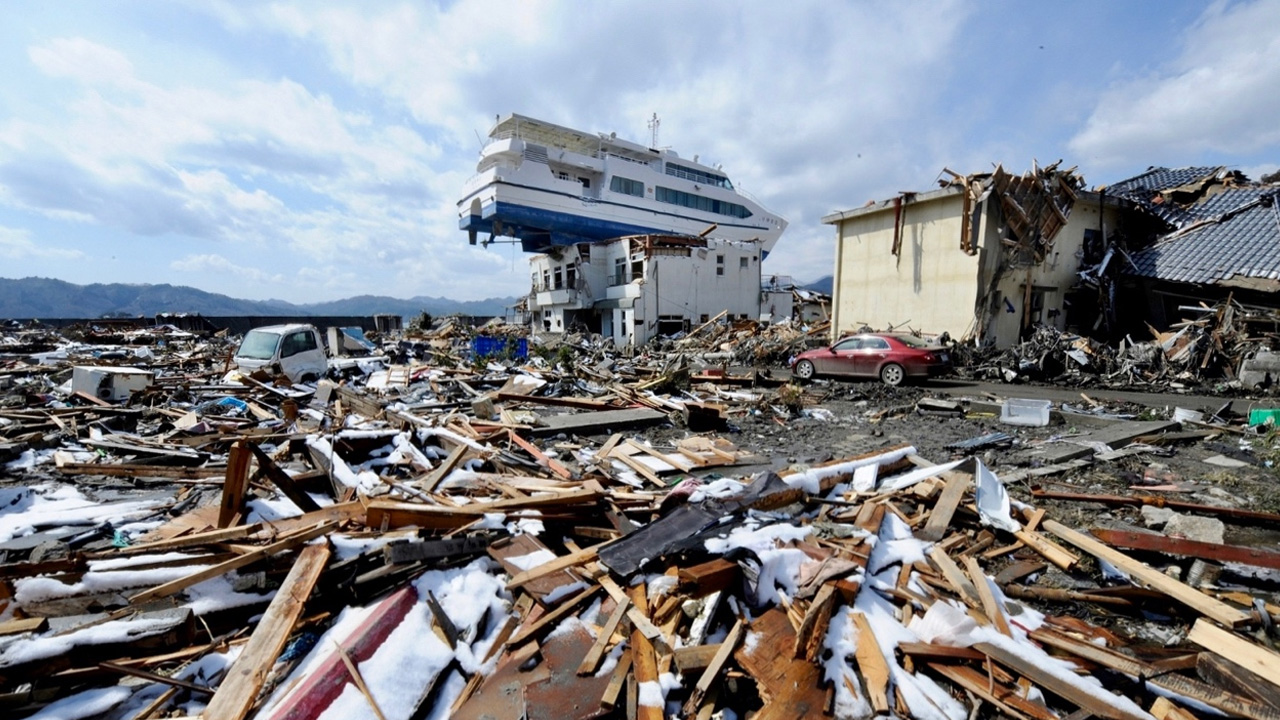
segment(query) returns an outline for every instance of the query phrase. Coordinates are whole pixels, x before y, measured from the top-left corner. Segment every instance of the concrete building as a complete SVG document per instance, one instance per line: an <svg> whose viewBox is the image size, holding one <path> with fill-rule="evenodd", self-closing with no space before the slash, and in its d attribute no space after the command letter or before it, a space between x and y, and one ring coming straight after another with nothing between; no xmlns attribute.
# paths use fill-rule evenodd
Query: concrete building
<svg viewBox="0 0 1280 720"><path fill-rule="evenodd" d="M906 194L821 218L836 229L832 324L834 338L867 325L876 330L911 329L1006 347L1016 343L1023 332L1038 322L1065 330L1073 320L1073 288L1079 288L1078 270L1106 251L1107 227L1114 228L1126 201L1083 190L1081 178L1072 171L1057 171L1055 165L1016 177L1000 168L989 174L952 177L940 190Z"/></svg>
<svg viewBox="0 0 1280 720"><path fill-rule="evenodd" d="M616 343L639 345L658 335L667 335L691 329L725 311L731 318L756 319L761 314L760 250L757 243L735 242L687 236L638 235L600 243L583 243L531 258L532 291L528 303L534 333L561 333L580 327L613 339Z"/></svg>

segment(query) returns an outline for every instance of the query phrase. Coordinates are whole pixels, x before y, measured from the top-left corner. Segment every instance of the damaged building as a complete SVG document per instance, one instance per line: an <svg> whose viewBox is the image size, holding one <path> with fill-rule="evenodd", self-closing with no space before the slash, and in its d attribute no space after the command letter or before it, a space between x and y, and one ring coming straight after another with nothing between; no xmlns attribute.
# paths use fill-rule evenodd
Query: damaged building
<svg viewBox="0 0 1280 720"><path fill-rule="evenodd" d="M534 333L561 333L581 328L599 334L619 344L640 345L655 337L686 332L722 313L733 319L756 319L762 310L761 259L759 244L700 237L656 234L631 236L604 242L577 244L536 256L530 259L533 287L528 304Z"/></svg>
<svg viewBox="0 0 1280 720"><path fill-rule="evenodd" d="M1241 173L1221 167L1155 168L1111 186L1085 191L1083 178L1072 169L1059 171L1056 164L1015 176L998 166L993 173L963 176L945 170L940 190L906 194L822 218L837 229L833 330L837 336L863 327L912 329L999 348L1011 347L1038 325L1108 339L1149 335L1147 327L1162 330L1198 315L1194 308L1231 298L1247 307L1280 308L1280 213L1275 206L1277 185L1251 183Z"/></svg>
<svg viewBox="0 0 1280 720"><path fill-rule="evenodd" d="M1127 203L1114 197L1084 190L1082 178L1073 169L1059 170L1056 164L1016 176L999 167L989 174L962 176L949 172L940 189L922 193L902 193L897 197L825 216L822 221L837 228L833 301L833 332L837 335L868 326L879 329L908 328L1003 347L1015 343L1023 332L1038 323L1065 329L1071 320L1069 289L1074 286L1081 259L1094 251Z"/></svg>

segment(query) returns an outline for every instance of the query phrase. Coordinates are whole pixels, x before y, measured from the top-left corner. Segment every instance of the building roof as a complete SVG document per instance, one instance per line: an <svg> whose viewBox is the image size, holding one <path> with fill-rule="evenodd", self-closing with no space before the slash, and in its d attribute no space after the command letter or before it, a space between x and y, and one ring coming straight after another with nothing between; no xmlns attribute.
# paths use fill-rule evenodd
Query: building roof
<svg viewBox="0 0 1280 720"><path fill-rule="evenodd" d="M1179 228L1133 256L1131 274L1169 281L1203 284L1217 283L1238 277L1280 280L1280 185L1227 188L1198 203L1181 208L1183 217L1175 226Z"/></svg>

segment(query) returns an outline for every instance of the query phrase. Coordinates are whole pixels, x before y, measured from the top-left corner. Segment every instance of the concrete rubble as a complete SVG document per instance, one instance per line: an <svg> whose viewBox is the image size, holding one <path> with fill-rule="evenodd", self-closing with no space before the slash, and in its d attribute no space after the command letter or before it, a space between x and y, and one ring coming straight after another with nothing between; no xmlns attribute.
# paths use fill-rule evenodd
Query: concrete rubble
<svg viewBox="0 0 1280 720"><path fill-rule="evenodd" d="M826 326L722 321L632 351L583 334L532 347L512 325L475 330L447 321L393 335L368 334L374 353L333 360L329 376L312 385L231 371L232 339L161 328L123 333L12 328L0 332L0 700L6 717L157 718L755 718L838 717L1188 718L1211 712L1247 718L1280 718L1279 606L1273 593L1280 557L1273 535L1280 517L1241 486L1188 475L1195 457L1223 454L1272 479L1277 443L1275 428L1224 408L1180 423L1169 408L1132 408L1110 402L1055 403L1044 428L1000 424L1000 397L941 397L925 389L787 382L785 358L826 340ZM966 373L1042 377L1079 387L1070 367L1106 386L1196 381L1212 368L1236 371L1248 322L1227 303L1168 337L1157 336L1155 360L1043 332L1007 358L970 357ZM139 367L151 382L116 402L73 387L73 367Z"/></svg>

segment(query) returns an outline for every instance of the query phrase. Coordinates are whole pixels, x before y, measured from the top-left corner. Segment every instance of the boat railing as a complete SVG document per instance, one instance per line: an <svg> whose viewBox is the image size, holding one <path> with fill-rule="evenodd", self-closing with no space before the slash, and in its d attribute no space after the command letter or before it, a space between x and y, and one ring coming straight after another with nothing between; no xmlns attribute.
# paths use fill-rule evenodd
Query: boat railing
<svg viewBox="0 0 1280 720"><path fill-rule="evenodd" d="M649 166L651 161L642 160L612 153L605 153L608 158L621 160L632 163L644 166Z"/></svg>

